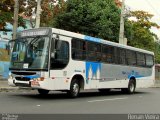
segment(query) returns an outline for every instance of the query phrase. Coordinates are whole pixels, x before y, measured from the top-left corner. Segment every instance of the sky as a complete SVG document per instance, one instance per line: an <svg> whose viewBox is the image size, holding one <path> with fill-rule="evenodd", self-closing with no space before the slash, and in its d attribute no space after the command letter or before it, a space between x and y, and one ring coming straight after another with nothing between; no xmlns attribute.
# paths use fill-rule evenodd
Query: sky
<svg viewBox="0 0 160 120"><path fill-rule="evenodd" d="M127 6L132 10L142 10L150 13L154 15L154 18L153 16L152 21L158 23L156 24L160 25L160 0L125 0L125 5ZM160 29L154 28L153 27L151 31L158 35L159 39L160 37Z"/></svg>

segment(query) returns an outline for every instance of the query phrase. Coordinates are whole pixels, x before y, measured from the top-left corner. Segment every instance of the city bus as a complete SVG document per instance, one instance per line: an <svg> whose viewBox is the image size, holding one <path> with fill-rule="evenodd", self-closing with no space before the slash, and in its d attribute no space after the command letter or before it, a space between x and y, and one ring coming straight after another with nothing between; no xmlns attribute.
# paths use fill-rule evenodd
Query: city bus
<svg viewBox="0 0 160 120"><path fill-rule="evenodd" d="M70 96L74 98L78 96L81 90L93 89L97 89L101 92L106 92L112 89L120 89L124 92L132 94L134 93L136 88L148 87L154 84L155 73L154 62L154 53L149 51L128 46L89 36L54 28L39 28L35 29L31 29L22 31L14 42L14 44L11 56L10 71L10 76L8 80L9 85L13 86L26 87L30 88L35 89L41 94L47 94L51 91L60 91L67 92Z"/></svg>

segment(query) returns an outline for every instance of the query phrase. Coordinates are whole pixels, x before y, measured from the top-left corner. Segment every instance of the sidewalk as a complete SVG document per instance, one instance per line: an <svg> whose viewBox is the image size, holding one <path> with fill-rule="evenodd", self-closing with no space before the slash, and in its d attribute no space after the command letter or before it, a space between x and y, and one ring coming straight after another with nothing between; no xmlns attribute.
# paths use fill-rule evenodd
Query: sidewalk
<svg viewBox="0 0 160 120"><path fill-rule="evenodd" d="M9 92L7 91L18 90L20 88L17 87L12 87L8 85L8 83L7 79L4 79L0 78L0 92L4 91Z"/></svg>
<svg viewBox="0 0 160 120"><path fill-rule="evenodd" d="M155 80L155 85L152 87L158 87L156 88L160 87L160 80Z"/></svg>

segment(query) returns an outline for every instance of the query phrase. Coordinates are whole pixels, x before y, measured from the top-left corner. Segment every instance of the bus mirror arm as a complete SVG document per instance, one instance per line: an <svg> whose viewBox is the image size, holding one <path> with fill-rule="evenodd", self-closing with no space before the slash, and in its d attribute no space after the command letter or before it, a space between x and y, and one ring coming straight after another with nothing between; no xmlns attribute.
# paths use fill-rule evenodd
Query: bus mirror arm
<svg viewBox="0 0 160 120"><path fill-rule="evenodd" d="M59 40L59 36L58 35L53 39L54 41L54 50L55 52L60 50L61 45L61 41Z"/></svg>
<svg viewBox="0 0 160 120"><path fill-rule="evenodd" d="M58 51L60 51L61 43L61 41L57 41L55 47L55 52Z"/></svg>

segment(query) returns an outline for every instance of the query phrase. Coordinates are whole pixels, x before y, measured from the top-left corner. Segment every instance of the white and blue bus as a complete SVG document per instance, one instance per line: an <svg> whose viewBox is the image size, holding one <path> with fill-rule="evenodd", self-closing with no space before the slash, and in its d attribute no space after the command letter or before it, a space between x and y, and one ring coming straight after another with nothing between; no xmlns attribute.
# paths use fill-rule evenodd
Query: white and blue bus
<svg viewBox="0 0 160 120"><path fill-rule="evenodd" d="M155 73L154 64L154 53L149 51L144 50L128 46L93 37L71 32L59 29L53 28L40 28L36 29L32 29L21 32L19 36L15 41L11 57L11 62L10 69L11 73L9 79L9 85L13 86L26 87L37 89L40 94L48 94L48 92L52 90L65 91L72 97L78 97L80 90L93 89L97 89L101 92L106 92L113 88L117 88L129 93L134 93L136 88L144 87L148 87L154 84Z"/></svg>

